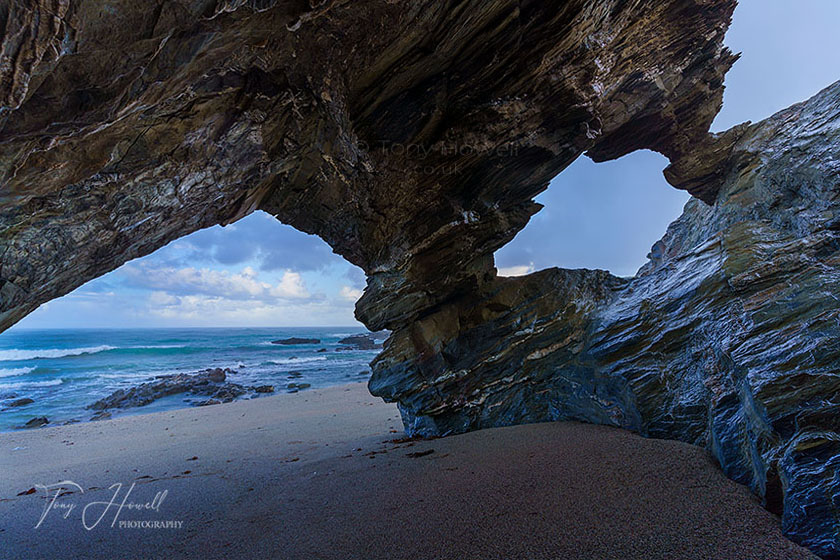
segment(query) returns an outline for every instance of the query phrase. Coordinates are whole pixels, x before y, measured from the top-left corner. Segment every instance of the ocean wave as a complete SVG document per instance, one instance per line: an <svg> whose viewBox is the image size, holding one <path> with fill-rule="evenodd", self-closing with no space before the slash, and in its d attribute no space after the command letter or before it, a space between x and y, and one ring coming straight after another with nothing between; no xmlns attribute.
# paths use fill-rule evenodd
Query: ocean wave
<svg viewBox="0 0 840 560"><path fill-rule="evenodd" d="M180 345L145 345L126 347L126 349L173 349L184 348L187 346L182 344Z"/></svg>
<svg viewBox="0 0 840 560"><path fill-rule="evenodd" d="M310 357L298 358L294 357L286 359L271 360L266 363L277 365L284 365L297 364L320 361L325 361L328 359L322 356L320 357Z"/></svg>
<svg viewBox="0 0 840 560"><path fill-rule="evenodd" d="M22 368L0 369L0 378L7 377L11 377L25 375L31 372L37 368L33 367L24 367Z"/></svg>
<svg viewBox="0 0 840 560"><path fill-rule="evenodd" d="M25 350L18 349L0 350L0 361L16 361L38 359L58 358L88 354L93 354L105 351L116 349L114 346L103 345L92 347L61 349L47 349Z"/></svg>
<svg viewBox="0 0 840 560"><path fill-rule="evenodd" d="M0 384L0 390L15 389L23 388L44 387L59 385L63 383L64 379L57 379L46 381L39 381L29 382L25 381L14 383L4 383Z"/></svg>

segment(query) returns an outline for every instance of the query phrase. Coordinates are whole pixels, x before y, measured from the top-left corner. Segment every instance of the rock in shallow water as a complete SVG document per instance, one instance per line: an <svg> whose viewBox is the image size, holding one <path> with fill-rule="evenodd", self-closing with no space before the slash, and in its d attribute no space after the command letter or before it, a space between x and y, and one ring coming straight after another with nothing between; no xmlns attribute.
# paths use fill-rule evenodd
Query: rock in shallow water
<svg viewBox="0 0 840 560"><path fill-rule="evenodd" d="M236 373L232 370L216 368L206 370L193 374L181 374L157 376L155 381L140 384L129 389L119 389L110 395L87 406L86 408L101 411L118 408L127 408L145 406L161 398L172 395L183 393L199 396L207 396L219 402L229 402L251 391L258 392L256 387L249 387L234 383L226 382L226 373ZM208 404L207 400L196 403L191 403L197 406Z"/></svg>
<svg viewBox="0 0 840 560"><path fill-rule="evenodd" d="M272 341L271 344L280 345L293 345L312 344L316 344L320 343L320 339L298 338L293 337L293 338L284 339Z"/></svg>
<svg viewBox="0 0 840 560"><path fill-rule="evenodd" d="M19 429L28 429L41 427L49 423L48 417L35 417L26 422L23 426L18 426Z"/></svg>
<svg viewBox="0 0 840 560"><path fill-rule="evenodd" d="M346 345L355 349L366 350L370 350L378 348L378 345L372 333L365 334L353 335L342 339L337 342L340 344Z"/></svg>

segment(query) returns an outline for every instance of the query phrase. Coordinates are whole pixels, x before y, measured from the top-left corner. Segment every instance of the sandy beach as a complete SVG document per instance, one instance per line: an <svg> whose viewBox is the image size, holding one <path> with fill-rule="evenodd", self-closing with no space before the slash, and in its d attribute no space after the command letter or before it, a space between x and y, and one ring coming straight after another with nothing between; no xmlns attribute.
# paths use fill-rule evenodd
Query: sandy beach
<svg viewBox="0 0 840 560"><path fill-rule="evenodd" d="M154 558L500 558L790 559L816 557L782 536L778 518L763 509L746 488L729 481L703 449L675 442L644 439L621 430L573 423L537 424L494 429L434 440L403 441L398 409L370 396L363 382L350 385L213 406L120 418L113 420L0 434L0 557L11 559L93 558L149 559ZM57 496L56 482L72 493Z"/></svg>

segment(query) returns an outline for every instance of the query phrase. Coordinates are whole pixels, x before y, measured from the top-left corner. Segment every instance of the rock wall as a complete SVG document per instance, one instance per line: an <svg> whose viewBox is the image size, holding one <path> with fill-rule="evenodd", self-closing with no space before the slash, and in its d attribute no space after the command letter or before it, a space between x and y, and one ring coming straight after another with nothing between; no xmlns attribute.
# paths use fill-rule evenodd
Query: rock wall
<svg viewBox="0 0 840 560"><path fill-rule="evenodd" d="M409 434L444 434L522 422L574 420L619 426L651 437L677 439L710 448L729 477L750 486L782 520L786 535L827 558L840 558L840 275L840 81L813 98L754 125L741 126L698 146L694 159L717 171L715 184L705 171L708 191L718 193L712 207L694 199L651 250L648 262L633 279L618 279L603 271L550 269L519 278L497 278L481 293L450 303L394 333L373 368L372 393L398 402Z"/></svg>
<svg viewBox="0 0 840 560"><path fill-rule="evenodd" d="M707 130L720 106L724 74L736 58L721 46L736 0L352 0L158 0L10 0L0 8L0 331L44 303L198 228L233 222L259 207L300 230L317 234L369 276L356 316L371 328L394 331L370 379L373 393L399 402L409 433L446 433L519 422L573 419L623 426L651 436L676 438L710 447L731 476L750 485L783 515L786 533L828 556L837 555L836 380L837 346L835 224L837 87L768 121L711 137ZM583 152L599 162L643 148L655 149L669 157L668 181L698 197L652 251L650 263L632 280L597 271L549 270L516 279L497 278L491 255L522 229L539 207L532 198Z"/></svg>

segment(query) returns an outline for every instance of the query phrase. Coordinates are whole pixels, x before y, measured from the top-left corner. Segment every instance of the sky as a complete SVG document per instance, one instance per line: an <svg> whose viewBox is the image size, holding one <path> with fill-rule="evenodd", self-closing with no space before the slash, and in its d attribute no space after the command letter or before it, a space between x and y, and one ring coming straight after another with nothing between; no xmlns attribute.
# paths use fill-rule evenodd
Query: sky
<svg viewBox="0 0 840 560"><path fill-rule="evenodd" d="M186 236L143 258L135 260L39 308L13 328L264 326L358 326L352 310L364 287L364 273L338 256L319 238L296 231L264 213L257 212L227 227L217 226ZM639 151L612 162L595 164L583 155L553 180L547 191L536 199L545 206L511 243L496 252L497 265L502 275L517 275L554 266L569 268L601 268L623 276L632 276L645 261L650 247L681 212L688 195L669 186L661 174L668 160L653 152ZM792 104L808 98L840 78L840 32L840 0L741 0L725 43L742 57L727 75L723 108L711 128L719 132L744 121L758 121Z"/></svg>

